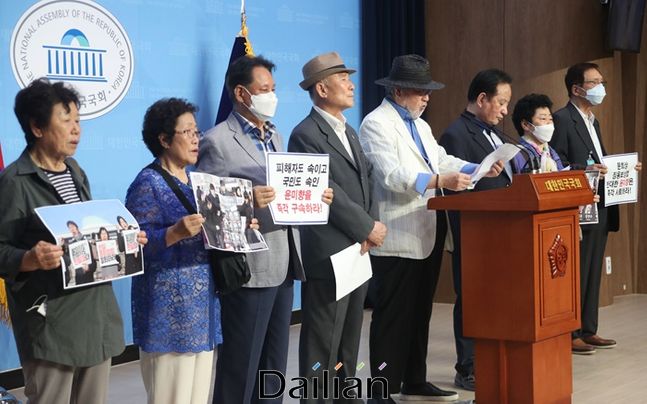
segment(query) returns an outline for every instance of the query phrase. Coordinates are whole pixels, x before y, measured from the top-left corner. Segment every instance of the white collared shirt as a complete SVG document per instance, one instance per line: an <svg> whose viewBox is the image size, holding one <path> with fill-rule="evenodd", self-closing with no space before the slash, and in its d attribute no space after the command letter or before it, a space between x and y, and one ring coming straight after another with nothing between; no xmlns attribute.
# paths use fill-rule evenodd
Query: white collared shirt
<svg viewBox="0 0 647 404"><path fill-rule="evenodd" d="M499 136L493 131L489 131L484 128L482 132L488 141L492 146L494 150L503 145L503 142ZM513 173L512 167L510 161L504 162L504 169L510 179L512 179Z"/></svg>
<svg viewBox="0 0 647 404"><path fill-rule="evenodd" d="M346 119L342 114L342 120L339 119L331 114L327 112L315 105L313 105L314 109L318 112L331 127L338 137L351 158L354 162L354 158L350 144L346 134Z"/></svg>
<svg viewBox="0 0 647 404"><path fill-rule="evenodd" d="M593 112L590 112L588 116L582 111L572 102L571 103L581 115L586 126L593 144L596 152L600 159L604 156L602 150L601 144L596 130L594 125L595 119Z"/></svg>
<svg viewBox="0 0 647 404"><path fill-rule="evenodd" d="M497 149L499 147L504 143L502 141L499 137L494 131L488 131L485 129L483 129L483 134L491 145L492 145L493 149Z"/></svg>

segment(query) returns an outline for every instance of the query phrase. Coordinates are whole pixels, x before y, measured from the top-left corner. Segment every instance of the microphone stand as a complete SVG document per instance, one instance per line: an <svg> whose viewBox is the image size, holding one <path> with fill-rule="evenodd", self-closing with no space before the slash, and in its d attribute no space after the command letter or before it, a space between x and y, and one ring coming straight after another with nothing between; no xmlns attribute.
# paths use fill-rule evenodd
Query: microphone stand
<svg viewBox="0 0 647 404"><path fill-rule="evenodd" d="M519 148L526 158L526 159L530 164L530 173L534 174L539 173L540 169L540 164L537 160L537 157L531 152L522 144L516 139L508 135L502 131L499 131L495 134L500 135L518 148Z"/></svg>

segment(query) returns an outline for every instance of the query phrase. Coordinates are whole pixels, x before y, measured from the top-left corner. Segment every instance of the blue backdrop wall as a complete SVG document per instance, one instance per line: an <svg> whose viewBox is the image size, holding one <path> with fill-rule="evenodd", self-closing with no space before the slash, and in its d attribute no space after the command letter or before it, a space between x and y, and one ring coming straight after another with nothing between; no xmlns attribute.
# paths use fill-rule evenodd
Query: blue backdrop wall
<svg viewBox="0 0 647 404"><path fill-rule="evenodd" d="M134 58L134 68L131 86L122 101L107 114L82 122L82 142L75 157L88 174L94 199L113 198L124 199L127 187L140 169L150 162L151 156L141 140L140 131L145 109L159 98L172 96L185 98L201 107L196 117L202 130L212 127L216 114L232 44L240 28L240 2L236 0L100 0L99 4L118 20L130 39ZM360 0L300 1L296 0L262 1L247 1L246 7L250 37L255 53L267 57L278 65L275 75L279 103L275 123L286 141L293 127L308 113L311 104L306 92L299 88L302 65L316 54L334 50L340 53L346 64L360 71ZM23 135L13 113L14 96L20 87L12 71L9 55L12 33L21 16L36 2L22 1L0 1L0 96L0 140L6 165L16 159L25 146ZM11 331L5 325L0 325L0 372L20 367ZM124 318L127 342L132 343L130 304L130 280L123 280L113 283ZM360 121L359 88L356 87L356 106L345 114L350 124L358 128ZM298 287L295 291L295 308L300 306ZM358 73L352 77L359 87L360 78Z"/></svg>

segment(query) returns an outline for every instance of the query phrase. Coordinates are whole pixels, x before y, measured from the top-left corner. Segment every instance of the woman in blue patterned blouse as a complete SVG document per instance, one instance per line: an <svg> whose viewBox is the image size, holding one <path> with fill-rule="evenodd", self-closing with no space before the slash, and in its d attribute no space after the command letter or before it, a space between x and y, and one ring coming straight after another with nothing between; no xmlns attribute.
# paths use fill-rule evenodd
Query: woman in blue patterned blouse
<svg viewBox="0 0 647 404"><path fill-rule="evenodd" d="M142 276L134 277L132 284L132 306L134 341L140 348L140 364L149 403L180 403L203 404L207 402L210 388L214 348L222 340L220 322L220 306L215 291L214 282L200 232L204 218L198 214L190 214L159 173L151 168L144 168L129 187L125 204L148 235L149 242L144 251L145 272ZM199 135L194 115L198 108L182 99L170 98L157 101L146 111L142 132L144 142L155 158L155 162L168 172L188 199L195 205L187 168L197 162Z"/></svg>

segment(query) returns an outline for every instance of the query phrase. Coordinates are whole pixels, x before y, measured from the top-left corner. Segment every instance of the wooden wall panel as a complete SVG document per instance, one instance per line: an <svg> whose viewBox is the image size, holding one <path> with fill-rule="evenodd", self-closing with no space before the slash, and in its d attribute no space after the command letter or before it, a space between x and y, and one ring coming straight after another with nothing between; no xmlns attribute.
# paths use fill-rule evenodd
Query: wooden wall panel
<svg viewBox="0 0 647 404"><path fill-rule="evenodd" d="M647 162L647 68L647 14L643 23L641 51L638 55L627 55L623 61L623 66L635 66L635 78L633 82L627 81L623 92L631 89L635 90L635 99L626 101L633 102L636 107L632 109L634 121L629 112L625 114L628 121L626 135L634 139L634 149L638 151L643 163ZM628 207L629 226L631 227L631 252L635 292L642 293L647 293L647 186L647 170L643 170L639 191L639 203Z"/></svg>
<svg viewBox="0 0 647 404"><path fill-rule="evenodd" d="M485 66L501 66L503 62L503 50L504 28L502 24L493 24L494 21L502 21L504 9L502 1L482 0L471 0L437 1L426 1L427 29L427 57L430 61L433 77L447 86L443 89L432 94L427 112L427 117L437 138L451 121L457 117L465 107L468 87L471 78Z"/></svg>
<svg viewBox="0 0 647 404"><path fill-rule="evenodd" d="M597 1L587 0L537 0L530 2L523 0L454 0L450 2L439 0L428 0L426 4L427 57L430 61L434 78L446 84L446 88L432 94L426 117L438 139L444 129L465 108L467 88L472 77L477 71L491 67L501 68L513 76L513 94L510 115L517 99L530 92L543 93L551 97L557 110L568 101L563 79L567 68L580 61L592 61L598 64L608 83L606 100L593 111L600 122L603 139L608 153L638 151L642 161L647 150L645 136L647 105L647 22L643 30L642 53L637 55L609 51L605 48L606 8ZM604 275L601 290L601 305L611 304L615 295L647 292L647 242L641 242L647 234L647 214L641 214L641 204L621 206L621 232L610 234L606 255L612 256L613 272L610 276ZM446 253L437 296L438 301L450 302L454 299L451 281L451 256ZM502 123L505 133L514 135L514 129L509 117ZM647 192L643 186L640 190L640 200L645 200ZM643 183L647 176L644 172L640 178Z"/></svg>
<svg viewBox="0 0 647 404"><path fill-rule="evenodd" d="M599 59L611 55L604 48L604 31L606 13L598 0L571 0L567 1L553 0L494 0L505 5L504 21L500 22L505 26L505 69L509 71L517 81L524 80L562 69L581 61ZM564 83L562 77L559 82Z"/></svg>
<svg viewBox="0 0 647 404"><path fill-rule="evenodd" d="M503 21L504 11L503 1L479 0L428 0L426 4L426 12L427 57L430 61L433 77L447 86L443 89L434 92L431 97L426 117L436 137L439 138L443 131L462 111L466 106L468 85L472 77L481 69L492 66L502 66L504 59L502 43L504 39L504 25L492 22ZM455 302L451 273L451 255L445 252L435 300L442 302Z"/></svg>

